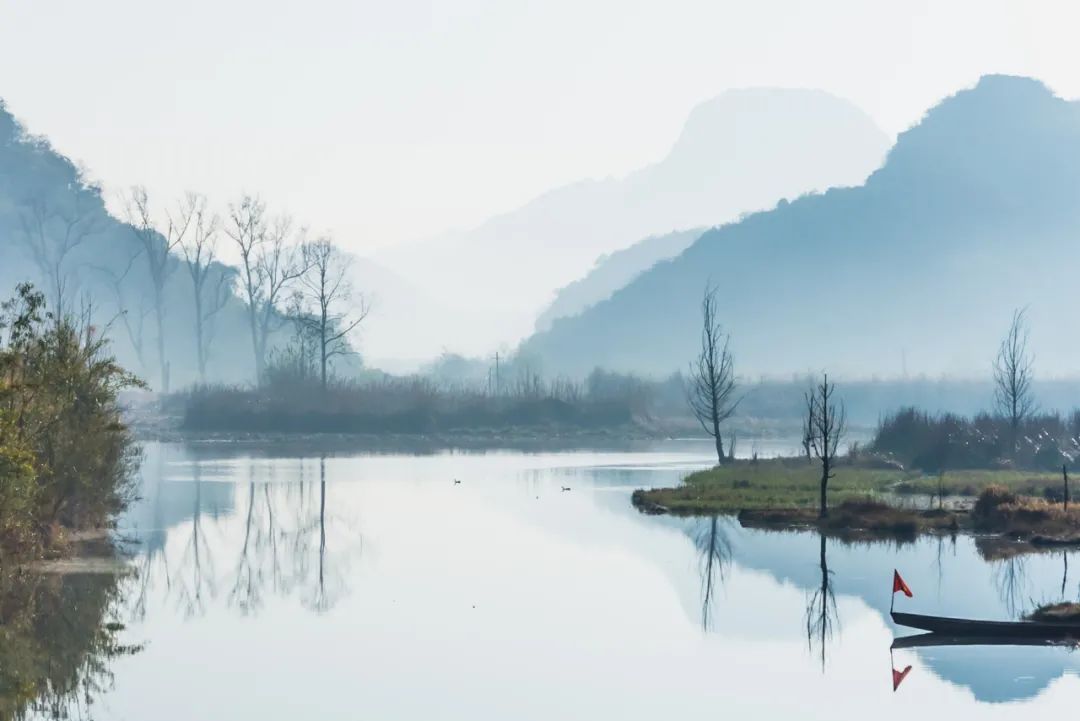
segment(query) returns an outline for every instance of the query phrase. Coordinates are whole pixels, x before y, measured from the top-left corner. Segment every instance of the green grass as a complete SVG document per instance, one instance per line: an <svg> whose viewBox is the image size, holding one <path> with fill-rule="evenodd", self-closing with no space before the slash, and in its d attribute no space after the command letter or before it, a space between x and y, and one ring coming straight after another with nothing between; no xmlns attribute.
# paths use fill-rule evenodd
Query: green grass
<svg viewBox="0 0 1080 721"><path fill-rule="evenodd" d="M635 492L634 503L647 510L661 507L669 512L687 514L809 508L817 506L821 471L819 463L787 458L758 461L740 461L691 474L677 487ZM888 493L914 493L937 494L939 477L925 475L920 472L875 468L845 463L837 467L828 487L829 506L838 506L846 500L873 497ZM1020 494L1041 496L1046 488L1057 489L1061 487L1061 476L1049 473L1002 470L963 470L946 472L944 480L946 494L975 496L989 485L1003 485Z"/></svg>

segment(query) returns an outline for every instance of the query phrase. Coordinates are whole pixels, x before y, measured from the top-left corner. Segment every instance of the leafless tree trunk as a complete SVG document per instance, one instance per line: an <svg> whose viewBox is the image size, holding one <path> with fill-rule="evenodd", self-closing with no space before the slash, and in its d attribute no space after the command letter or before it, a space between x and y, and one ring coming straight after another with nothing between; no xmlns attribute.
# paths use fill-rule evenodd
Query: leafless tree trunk
<svg viewBox="0 0 1080 721"><path fill-rule="evenodd" d="M145 350L145 320L149 312L144 294L139 296L137 308L129 301L125 287L125 281L142 251L138 248L130 253L122 270L118 271L112 268L93 265L89 267L99 272L105 277L113 293L113 300L135 354L140 374L145 376L147 369Z"/></svg>
<svg viewBox="0 0 1080 721"><path fill-rule="evenodd" d="M58 320L71 313L70 298L77 280L69 262L69 255L91 235L99 230L98 217L84 208L77 190L71 208L66 210L57 208L42 198L32 198L23 203L18 210L23 242L39 272L47 290L49 304Z"/></svg>
<svg viewBox="0 0 1080 721"><path fill-rule="evenodd" d="M349 353L348 334L354 331L366 318L370 309L363 295L353 298L353 291L347 276L350 266L349 259L342 255L329 239L321 238L305 246L305 264L308 268L301 277L305 296L311 307L310 315L319 354L321 387L325 390L327 386L329 360L335 356ZM348 312L341 307L349 302L353 312Z"/></svg>
<svg viewBox="0 0 1080 721"><path fill-rule="evenodd" d="M267 226L256 260L258 276L261 282L260 301L256 318L257 346L259 355L258 366L265 372L270 335L284 323L285 319L278 306L285 300L289 288L304 275L308 267L304 239L307 232L303 227L295 231L291 217L282 215L275 218Z"/></svg>
<svg viewBox="0 0 1080 721"><path fill-rule="evenodd" d="M1010 454L1015 460L1021 425L1036 409L1032 390L1033 368L1033 358L1028 351L1029 332L1026 317L1026 309L1019 309L1014 312L1008 333L1001 343L994 364L993 371L995 390L995 404L999 414L1009 422L1010 436Z"/></svg>
<svg viewBox="0 0 1080 721"><path fill-rule="evenodd" d="M186 266L192 281L194 313L194 326L197 363L200 382L206 383L206 370L209 353L209 347L213 334L213 318L226 304L230 295L231 272L220 268L213 283L208 284L214 273L220 218L208 211L206 197L189 193L184 200L185 211L191 216L191 231L181 243Z"/></svg>
<svg viewBox="0 0 1080 721"><path fill-rule="evenodd" d="M259 258L262 246L266 239L266 205L259 198L245 195L235 204L229 206L229 223L225 231L237 246L241 258L240 273L241 291L246 304L257 381L261 382L264 374L265 350L261 345L258 329L259 309L263 300L263 283L260 272Z"/></svg>
<svg viewBox="0 0 1080 721"><path fill-rule="evenodd" d="M832 470L836 459L840 442L846 432L846 417L843 401L834 402L835 385L830 385L826 373L821 383L806 394L806 403L808 416L806 426L809 430L809 440L814 455L821 462L822 470L820 485L820 495L819 518L828 517L827 496L828 481L833 477Z"/></svg>
<svg viewBox="0 0 1080 721"><path fill-rule="evenodd" d="M145 188L134 187L126 203L127 220L141 246L141 253L145 257L153 294L153 310L157 334L156 338L160 377L160 391L168 393L170 388L169 377L170 364L166 352L166 312L165 291L168 280L177 267L171 261L171 252L182 243L191 222L191 208L182 200L175 211L165 210L165 222L161 226L154 220Z"/></svg>
<svg viewBox="0 0 1080 721"><path fill-rule="evenodd" d="M705 432L714 438L718 462L722 464L726 460L721 433L721 424L733 415L740 400L734 396L737 387L734 372L734 361L729 349L730 336L724 334L717 317L716 286L708 285L705 290L702 302L702 320L701 349L696 361L690 365L690 378L687 396L690 407Z"/></svg>

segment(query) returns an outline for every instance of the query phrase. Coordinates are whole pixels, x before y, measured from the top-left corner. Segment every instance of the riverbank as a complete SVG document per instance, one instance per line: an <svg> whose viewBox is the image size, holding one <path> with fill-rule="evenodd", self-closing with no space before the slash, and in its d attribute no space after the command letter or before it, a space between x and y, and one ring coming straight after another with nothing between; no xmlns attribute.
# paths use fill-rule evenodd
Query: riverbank
<svg viewBox="0 0 1080 721"><path fill-rule="evenodd" d="M1073 506L1066 511L1058 499L1063 493L1061 476L1053 473L978 469L951 471L939 477L918 472L851 462L838 466L828 488L829 516L819 519L820 466L799 457L755 461L738 461L688 475L679 486L635 491L631 502L644 513L683 515L737 514L741 523L749 527L813 528L829 533L858 535L912 537L923 532L981 531L1026 540L1035 545L1080 545L1080 508Z"/></svg>
<svg viewBox="0 0 1080 721"><path fill-rule="evenodd" d="M746 511L815 508L819 498L821 466L802 458L778 458L755 461L741 460L690 474L677 486L635 492L635 504L645 510L696 515ZM1019 495L1056 497L1061 491L1061 475L1052 473L1005 470L951 470L941 477L899 468L881 467L872 463L846 462L837 466L828 486L829 503L838 505L847 500L871 497L898 497L935 496L941 493L947 498L974 500L982 491L991 486L1002 486Z"/></svg>

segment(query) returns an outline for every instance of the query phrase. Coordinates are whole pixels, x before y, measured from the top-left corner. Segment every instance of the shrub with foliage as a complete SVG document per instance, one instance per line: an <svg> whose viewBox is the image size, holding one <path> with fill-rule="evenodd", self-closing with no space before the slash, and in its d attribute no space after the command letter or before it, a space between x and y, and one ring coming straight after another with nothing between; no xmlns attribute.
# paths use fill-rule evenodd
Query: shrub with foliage
<svg viewBox="0 0 1080 721"><path fill-rule="evenodd" d="M0 550L33 550L48 542L59 528L77 528L103 525L131 501L138 450L122 419L117 397L122 389L141 385L140 381L120 367L107 352L107 341L89 321L54 316L46 311L43 296L28 284L21 284L14 298L0 305Z"/></svg>

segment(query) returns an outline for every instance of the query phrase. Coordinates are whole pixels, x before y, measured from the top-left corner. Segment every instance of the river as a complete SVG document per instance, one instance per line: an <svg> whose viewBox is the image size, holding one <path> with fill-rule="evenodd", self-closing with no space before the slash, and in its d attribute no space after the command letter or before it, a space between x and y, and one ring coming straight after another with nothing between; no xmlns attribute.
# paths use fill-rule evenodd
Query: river
<svg viewBox="0 0 1080 721"><path fill-rule="evenodd" d="M147 444L141 498L120 523L134 572L117 583L101 621L118 623L117 649L100 657L90 704L78 700L76 710L99 719L470 719L650 719L689 716L754 719L999 718L1073 713L1080 699L1080 657L1064 648L937 648L889 651L894 637L906 634L887 619L893 568L901 569L916 597L896 602L911 611L1012 619L1041 600L1077 599L1080 562L1071 574L1064 553L1007 558L984 539L929 537L914 543L847 544L813 534L743 529L733 517L678 519L639 514L628 501L633 489L671 483L711 462L708 443L669 442L612 452L376 454L239 444ZM897 691L892 681L910 665Z"/></svg>

